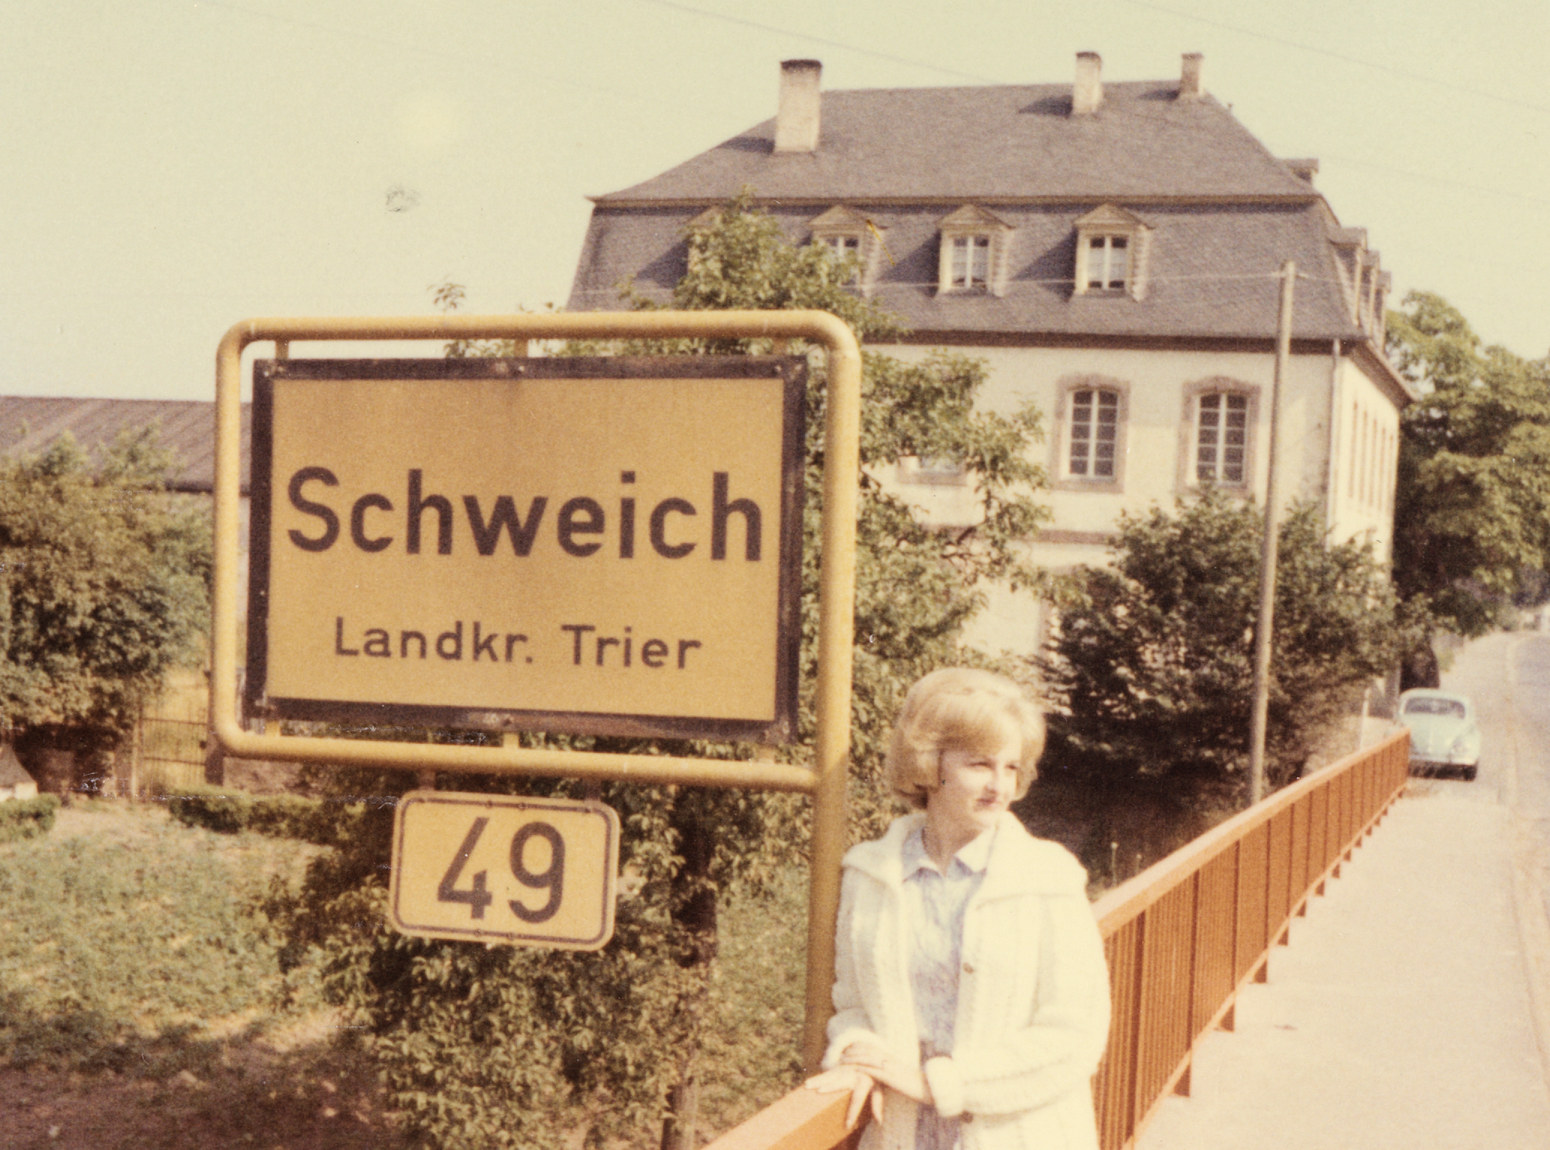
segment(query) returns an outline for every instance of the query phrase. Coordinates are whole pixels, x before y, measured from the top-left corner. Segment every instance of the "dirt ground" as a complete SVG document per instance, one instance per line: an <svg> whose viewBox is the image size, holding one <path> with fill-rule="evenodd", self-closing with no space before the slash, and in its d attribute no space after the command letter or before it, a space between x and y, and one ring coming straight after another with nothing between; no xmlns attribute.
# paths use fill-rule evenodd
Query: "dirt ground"
<svg viewBox="0 0 1550 1150"><path fill-rule="evenodd" d="M223 1147L252 1147L267 1150L320 1150L399 1147L403 1144L389 1115L380 1110L370 1077L329 1063L328 1057L297 1060L253 1049L230 1065L214 1066L203 1077L187 1070L167 1081L152 1081L107 1073L92 1075L0 1068L0 1146L8 1150L33 1150L44 1147L77 1150L190 1150Z"/></svg>
<svg viewBox="0 0 1550 1150"><path fill-rule="evenodd" d="M67 1148L74 1150L206 1150L225 1147L251 1147L261 1150L345 1150L368 1147L395 1150L406 1145L365 1062L335 1041L336 1023L330 1015L307 1016L255 1040L236 1035L206 1044L170 1078L104 1070L87 1073L31 1067L22 1070L0 1062L0 1150ZM143 819L113 818L98 806L91 815L71 806L61 810L53 834L60 841L80 833L132 836L143 831Z"/></svg>

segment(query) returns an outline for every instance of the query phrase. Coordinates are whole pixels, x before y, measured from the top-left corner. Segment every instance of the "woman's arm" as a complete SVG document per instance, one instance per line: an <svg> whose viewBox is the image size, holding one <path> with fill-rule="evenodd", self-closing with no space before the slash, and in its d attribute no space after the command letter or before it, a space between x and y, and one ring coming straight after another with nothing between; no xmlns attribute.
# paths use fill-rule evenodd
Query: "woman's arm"
<svg viewBox="0 0 1550 1150"><path fill-rule="evenodd" d="M883 1091L876 1088L877 1078L856 1062L855 1053L860 1050L881 1049L881 1041L873 1030L862 1000L857 978L856 957L850 944L856 908L856 883L860 880L847 870L843 879L836 939L836 977L831 996L836 1011L825 1028L830 1042L822 1062L824 1072L806 1080L805 1087L823 1093L849 1091L850 1098L846 1122L847 1129L854 1126L870 1095L873 1117L881 1122L883 1111Z"/></svg>
<svg viewBox="0 0 1550 1150"><path fill-rule="evenodd" d="M870 880L848 868L843 877L836 936L835 979L831 996L835 1012L829 1021L826 1030L829 1042L822 1064L826 1070L839 1065L846 1050L858 1044L882 1047L884 1044L866 1007L860 983L860 971L865 959L853 952L852 941L862 886Z"/></svg>

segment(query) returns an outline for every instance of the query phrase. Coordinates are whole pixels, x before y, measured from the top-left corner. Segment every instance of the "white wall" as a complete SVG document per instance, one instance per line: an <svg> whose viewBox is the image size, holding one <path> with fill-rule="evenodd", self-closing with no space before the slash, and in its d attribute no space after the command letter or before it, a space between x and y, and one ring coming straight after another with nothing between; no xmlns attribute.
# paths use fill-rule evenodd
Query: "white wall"
<svg viewBox="0 0 1550 1150"><path fill-rule="evenodd" d="M1056 570L1107 561L1105 539L1121 513L1144 514L1154 505L1172 509L1178 497L1194 491L1191 436L1187 430L1191 390L1222 379L1244 387L1253 398L1249 460L1253 494L1262 502L1266 486L1274 358L1271 353L1073 348L971 348L968 353L987 362L990 377L979 403L983 409L1009 414L1030 398L1044 415L1045 442L1034 449L1036 460L1046 468L1053 486L1038 495L1055 516L1028 551L1035 563ZM1361 369L1331 353L1291 357L1280 399L1278 503L1311 499L1323 508L1336 540L1368 533L1386 559L1390 542L1399 411ZM1125 396L1116 482L1094 483L1065 476L1066 440L1065 397L1074 382L1117 388ZM1030 652L1038 641L1039 613L1031 596L995 589L970 638L976 645ZM971 487L911 482L906 467L888 484L933 523L960 524L973 520L973 492ZM924 359L930 349L906 346L882 350L908 361ZM1331 414L1334 418L1333 466L1331 462Z"/></svg>

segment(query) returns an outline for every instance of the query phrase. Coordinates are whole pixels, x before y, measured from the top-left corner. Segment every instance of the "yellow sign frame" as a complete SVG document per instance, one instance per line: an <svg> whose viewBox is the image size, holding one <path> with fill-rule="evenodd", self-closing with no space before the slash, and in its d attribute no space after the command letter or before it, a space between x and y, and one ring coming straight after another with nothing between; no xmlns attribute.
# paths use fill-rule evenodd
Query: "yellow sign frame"
<svg viewBox="0 0 1550 1150"><path fill-rule="evenodd" d="M414 770L622 780L642 783L771 789L810 794L813 802L804 1060L814 1070L822 1056L834 971L834 938L845 835L845 785L848 762L855 589L855 529L858 498L861 353L853 332L838 317L818 311L646 311L499 316L315 318L256 318L234 324L221 339L216 355L215 549L211 689L213 735L226 753L239 757ZM503 339L626 339L752 338L808 340L826 347L828 360L815 747L811 768L767 760L728 761L534 749L378 742L248 732L239 721L238 685L243 353L254 342L273 342L276 358L287 358L292 342Z"/></svg>

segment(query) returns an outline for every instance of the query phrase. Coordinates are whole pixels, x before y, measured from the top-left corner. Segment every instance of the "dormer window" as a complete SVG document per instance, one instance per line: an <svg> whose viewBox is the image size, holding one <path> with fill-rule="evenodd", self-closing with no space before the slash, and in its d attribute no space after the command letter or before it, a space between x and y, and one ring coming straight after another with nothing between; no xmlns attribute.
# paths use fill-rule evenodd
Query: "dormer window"
<svg viewBox="0 0 1550 1150"><path fill-rule="evenodd" d="M1005 294L1012 227L992 213L973 205L966 205L942 220L938 292Z"/></svg>
<svg viewBox="0 0 1550 1150"><path fill-rule="evenodd" d="M844 205L838 205L829 209L809 223L812 241L828 248L839 261L854 257L858 264L856 278L851 282L859 284L864 294L870 291L883 245L883 230L870 218Z"/></svg>
<svg viewBox="0 0 1550 1150"><path fill-rule="evenodd" d="M860 246L860 236L852 234L837 234L819 238L818 242L823 243L831 249L837 258L842 259L853 256L859 256Z"/></svg>
<svg viewBox="0 0 1550 1150"><path fill-rule="evenodd" d="M1087 236L1085 247L1085 267L1083 273L1088 291L1123 291L1128 287L1130 270L1130 239L1129 235L1096 234Z"/></svg>
<svg viewBox="0 0 1550 1150"><path fill-rule="evenodd" d="M1104 205L1077 219L1076 266L1073 273L1076 294L1125 294L1136 300L1145 298L1147 269L1152 229L1138 215L1113 205Z"/></svg>
<svg viewBox="0 0 1550 1150"><path fill-rule="evenodd" d="M984 289L988 286L990 255L990 237L986 235L964 235L950 238L947 242L950 248L950 275L949 286L951 290Z"/></svg>

